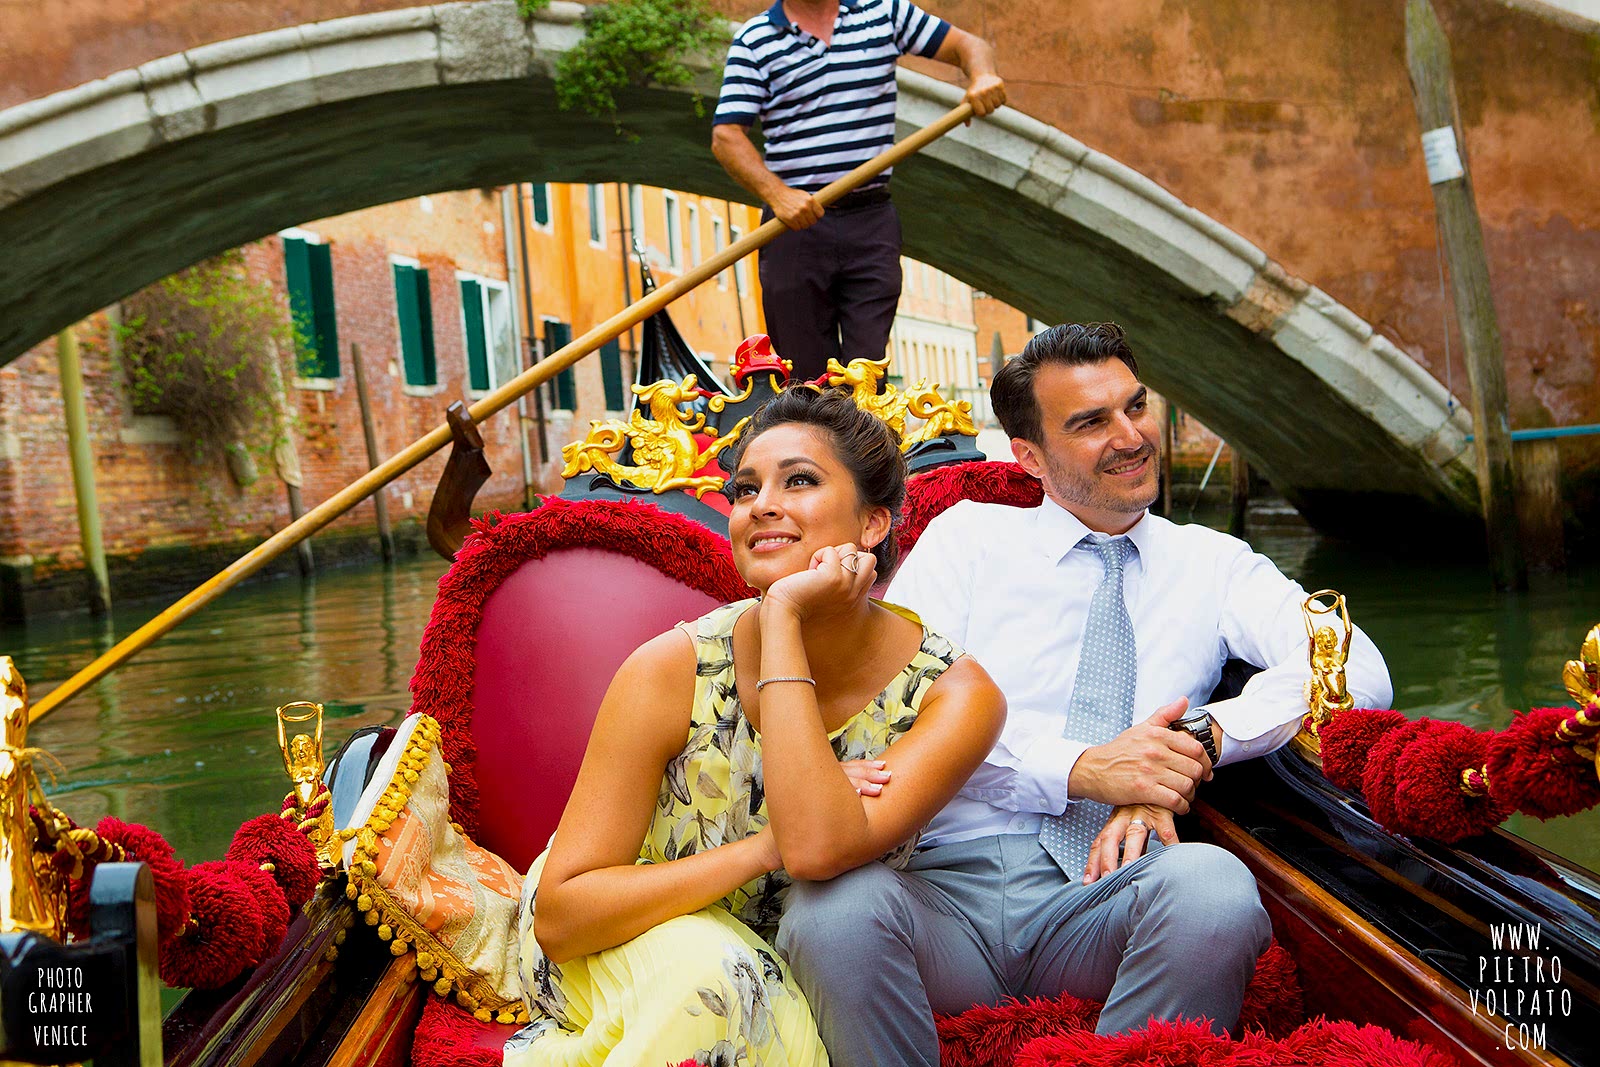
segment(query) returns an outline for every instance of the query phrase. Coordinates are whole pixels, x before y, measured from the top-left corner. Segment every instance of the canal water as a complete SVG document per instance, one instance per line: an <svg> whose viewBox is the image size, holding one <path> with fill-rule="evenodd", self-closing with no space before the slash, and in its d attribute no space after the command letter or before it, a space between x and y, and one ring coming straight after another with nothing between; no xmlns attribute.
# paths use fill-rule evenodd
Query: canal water
<svg viewBox="0 0 1600 1067"><path fill-rule="evenodd" d="M327 704L326 752L360 726L396 722L409 706L407 686L444 562L429 558L395 565L326 571L313 580L283 579L235 590L113 675L39 722L29 741L48 750L65 768L49 791L60 808L85 825L107 814L157 827L188 863L221 857L240 822L278 807L288 787L275 738L274 707L301 698ZM1504 726L1515 708L1568 705L1559 675L1589 626L1600 621L1600 572L1568 573L1517 597L1495 597L1480 566L1402 562L1322 538L1296 524L1253 528L1250 540L1308 589L1335 587L1347 594L1354 617L1383 649L1395 682L1396 705L1411 715L1459 720L1480 728ZM15 657L36 698L157 612L163 603L121 603L111 619L64 618L0 632L0 652ZM1553 850L1600 871L1600 811L1544 824L1516 815L1509 828Z"/></svg>

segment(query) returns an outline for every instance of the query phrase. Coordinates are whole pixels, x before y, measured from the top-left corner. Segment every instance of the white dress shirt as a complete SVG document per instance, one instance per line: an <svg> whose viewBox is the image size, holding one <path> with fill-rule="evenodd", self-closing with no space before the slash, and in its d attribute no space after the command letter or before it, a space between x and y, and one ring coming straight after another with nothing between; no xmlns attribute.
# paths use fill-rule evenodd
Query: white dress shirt
<svg viewBox="0 0 1600 1067"><path fill-rule="evenodd" d="M1067 780L1086 745L1063 738L1090 601L1105 572L1099 556L1078 544L1090 530L1049 497L1032 510L962 500L931 522L893 579L886 599L916 611L928 625L963 647L992 675L1008 701L1008 717L1000 740L960 793L932 822L921 840L925 847L1005 833L1037 833L1043 813L1060 814L1071 800ZM1207 710L1223 730L1219 766L1275 750L1295 735L1306 708L1303 687L1310 674L1302 610L1307 593L1242 541L1199 525L1178 525L1147 513L1127 533L1135 549L1125 565L1124 597L1136 638L1137 678L1133 719L1137 723L1179 697L1189 697L1189 716ZM1357 707L1387 708L1393 697L1387 668L1377 647L1357 628L1347 664L1347 687ZM1236 698L1204 705L1230 656L1263 668Z"/></svg>

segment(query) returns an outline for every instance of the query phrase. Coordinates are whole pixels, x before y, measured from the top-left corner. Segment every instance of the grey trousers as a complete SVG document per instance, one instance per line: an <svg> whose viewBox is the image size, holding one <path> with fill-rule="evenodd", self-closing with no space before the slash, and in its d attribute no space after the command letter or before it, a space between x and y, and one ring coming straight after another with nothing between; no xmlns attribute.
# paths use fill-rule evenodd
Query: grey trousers
<svg viewBox="0 0 1600 1067"><path fill-rule="evenodd" d="M796 882L791 889L776 941L809 1001L834 1067L915 1064L939 1067L939 1050L933 1017L1013 997L1054 997L1063 993L1106 1002L1096 1032L1112 1035L1144 1026L1151 1018L1209 1018L1216 1033L1235 1026L1255 961L1270 941L1271 929L1251 874L1237 858L1214 846L1190 842L1162 848L1087 886L1068 879L1042 849L1035 835L1002 835L920 851L904 872L874 862L827 882Z"/></svg>

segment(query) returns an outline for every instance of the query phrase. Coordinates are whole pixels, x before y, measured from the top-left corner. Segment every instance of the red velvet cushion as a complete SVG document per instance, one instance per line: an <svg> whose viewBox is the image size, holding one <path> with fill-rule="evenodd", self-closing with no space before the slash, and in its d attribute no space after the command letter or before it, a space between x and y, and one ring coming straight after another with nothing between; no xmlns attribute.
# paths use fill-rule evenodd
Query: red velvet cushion
<svg viewBox="0 0 1600 1067"><path fill-rule="evenodd" d="M634 559L599 549L571 547L525 563L497 587L485 603L477 637L473 692L472 734L477 747L477 777L480 801L477 841L523 871L545 847L558 822L577 773L598 706L617 668L635 648L681 621L695 619L720 603Z"/></svg>

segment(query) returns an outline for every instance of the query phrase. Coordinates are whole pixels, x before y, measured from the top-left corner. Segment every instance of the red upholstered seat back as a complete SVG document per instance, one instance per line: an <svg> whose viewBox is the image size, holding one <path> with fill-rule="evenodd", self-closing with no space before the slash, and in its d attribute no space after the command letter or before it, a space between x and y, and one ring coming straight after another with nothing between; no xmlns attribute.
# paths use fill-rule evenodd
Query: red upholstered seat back
<svg viewBox="0 0 1600 1067"><path fill-rule="evenodd" d="M577 773L597 709L617 668L638 646L681 621L697 619L720 601L687 587L638 560L600 549L571 547L525 563L497 587L485 604L477 633L472 732L476 745L480 805L478 841L522 870L542 851L558 822Z"/></svg>
<svg viewBox="0 0 1600 1067"><path fill-rule="evenodd" d="M716 605L752 595L737 575L726 539L686 518L647 504L604 501L569 502L556 499L531 512L484 523L468 539L441 583L412 682L413 712L429 714L441 723L443 752L451 767L451 814L479 843L523 868L542 850L559 820L578 770L601 698L621 662L643 642L681 621L695 619Z"/></svg>

